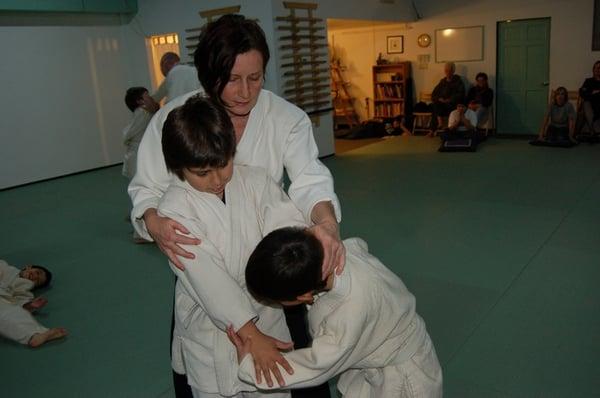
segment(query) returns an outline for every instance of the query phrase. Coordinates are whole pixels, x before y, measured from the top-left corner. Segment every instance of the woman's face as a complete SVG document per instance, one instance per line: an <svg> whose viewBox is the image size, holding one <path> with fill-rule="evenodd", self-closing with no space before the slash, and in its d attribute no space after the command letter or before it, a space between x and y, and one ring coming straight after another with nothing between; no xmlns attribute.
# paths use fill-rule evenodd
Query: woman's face
<svg viewBox="0 0 600 398"><path fill-rule="evenodd" d="M565 93L561 90L559 91L557 91L555 95L555 100L557 104L557 105L561 106L565 104L567 99Z"/></svg>
<svg viewBox="0 0 600 398"><path fill-rule="evenodd" d="M232 116L247 116L256 104L259 95L264 81L263 66L263 59L261 53L256 50L251 50L237 56L230 74L230 78L220 97L227 107L227 112Z"/></svg>

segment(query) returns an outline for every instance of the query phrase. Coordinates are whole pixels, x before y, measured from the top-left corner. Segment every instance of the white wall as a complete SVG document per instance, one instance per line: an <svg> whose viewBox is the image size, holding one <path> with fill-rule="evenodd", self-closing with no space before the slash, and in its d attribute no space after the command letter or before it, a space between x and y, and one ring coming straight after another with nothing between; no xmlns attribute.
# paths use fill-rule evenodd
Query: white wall
<svg viewBox="0 0 600 398"><path fill-rule="evenodd" d="M0 28L0 51L3 55L0 70L2 81L0 93L0 107L2 114L0 132L0 189L47 178L120 162L122 158L121 132L128 119L128 111L123 103L124 89L127 84L126 51L120 26L41 26L19 27L5 26Z"/></svg>
<svg viewBox="0 0 600 398"><path fill-rule="evenodd" d="M593 63L598 59L599 53L591 51L593 0L530 0L526 2L519 0L482 0L467 3L455 0L438 1L432 0L418 0L416 5L423 19L411 23L369 28L333 30L329 32L329 40L335 42L336 47L345 47L341 53L342 60L348 67L347 77L353 84L351 88L353 95L361 101L356 110L365 116L364 96L372 97L371 68L380 52L385 56L402 61L411 61L416 96L419 91L431 91L443 75L443 63L435 63L435 43L424 49L417 46L417 36L427 32L435 41L435 30L450 27L484 25L484 60L477 62L457 62L457 72L472 83L477 72L484 71L490 76L490 83L494 88L496 80L496 23L508 19L551 18L550 51L550 87L564 86L572 90L578 89L585 78L590 76ZM386 38L390 35L404 35L404 54L386 55ZM431 60L428 69L419 69L416 58L422 54L429 54Z"/></svg>
<svg viewBox="0 0 600 398"><path fill-rule="evenodd" d="M197 27L204 23L197 12L240 4L242 13L258 20L266 33L273 57L267 69L266 88L280 93L277 72L277 45L274 25L276 16L287 14L279 0L253 0L200 2L192 0L138 0L139 12L130 23L117 17L69 15L22 15L0 16L1 51L5 55L0 63L3 89L0 93L1 122L0 127L0 189L121 162L122 156L121 131L131 117L123 102L124 91L130 86L139 85L150 87L151 82L144 38L151 35L174 32L180 36L183 51L186 28ZM399 1L394 4L370 4L361 0L351 0L343 3L333 0L321 0L317 16L324 18L366 18L376 20L406 20L413 17L409 2ZM323 156L333 151L332 117L323 117L314 131Z"/></svg>
<svg viewBox="0 0 600 398"><path fill-rule="evenodd" d="M281 74L279 68L279 50L277 24L275 20L277 16L285 16L289 14L280 0L244 0L233 2L222 0L213 0L209 2L198 2L182 0L174 0L166 7L164 1L156 0L139 1L139 11L131 26L142 29L147 35L174 32L178 33L182 40L186 36L185 29L202 25L203 21L199 16L197 12L236 5L241 5L240 13L252 18L256 18L265 32L271 53L271 60L268 65L266 75L265 88L276 93L282 93L282 83ZM315 15L320 18L342 18L361 19L367 16L372 20L406 20L414 17L410 3L405 1L399 1L395 4L370 3L359 0L352 0L344 3L344 7L340 7L340 2L335 0L316 1L319 5ZM326 156L332 154L334 149L332 116L330 112L319 116L319 124L314 126L314 133L321 156ZM140 55L144 53L140 43L134 44L137 48L133 51L136 55L133 68L139 70L144 68L145 58Z"/></svg>
<svg viewBox="0 0 600 398"><path fill-rule="evenodd" d="M123 94L127 87L135 85L150 86L150 79L144 37L155 34L176 32L183 40L186 28L201 26L199 11L233 5L230 1L218 0L203 2L188 0L139 0L139 14L129 23L104 16L64 17L64 23L55 17L0 17L1 50L5 55L0 65L3 89L0 93L0 106L3 112L0 127L0 189L21 184L120 162L122 157L121 132L130 116L123 103ZM364 103L364 97L372 97L370 68L380 51L385 53L385 36L395 34L405 35L405 53L398 59L412 61L416 90L431 90L442 75L442 65L434 63L433 45L426 49L417 48L416 39L420 33L429 33L433 38L435 29L451 26L485 25L485 59L481 62L458 63L458 72L472 81L479 70L486 71L495 84L496 43L495 34L497 20L551 17L550 85L554 87L560 84L575 90L589 73L598 53L589 51L592 29L593 0L502 0L481 0L467 3L457 0L416 0L417 6L424 19L407 25L350 32L334 32L338 43L346 42L347 63L358 87L355 95ZM337 0L320 0L317 16L323 18L338 18L409 22L414 19L411 2L398 0L393 4L348 0L341 5ZM267 35L273 58L268 67L265 88L280 93L280 80L277 69L278 48L274 17L287 14L279 0L240 0L241 12L250 17L257 18ZM331 116L323 115L315 133L322 155L331 154L333 145ZM415 63L418 54L431 54L432 62L427 70L417 69Z"/></svg>

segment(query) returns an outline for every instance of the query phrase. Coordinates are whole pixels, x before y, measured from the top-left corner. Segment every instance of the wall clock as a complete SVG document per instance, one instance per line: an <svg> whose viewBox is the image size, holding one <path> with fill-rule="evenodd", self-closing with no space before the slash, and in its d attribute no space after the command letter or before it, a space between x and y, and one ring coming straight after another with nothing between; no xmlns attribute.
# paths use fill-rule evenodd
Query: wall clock
<svg viewBox="0 0 600 398"><path fill-rule="evenodd" d="M419 46L423 48L428 47L431 43L431 37L427 34L420 34L422 35L418 36L417 42Z"/></svg>

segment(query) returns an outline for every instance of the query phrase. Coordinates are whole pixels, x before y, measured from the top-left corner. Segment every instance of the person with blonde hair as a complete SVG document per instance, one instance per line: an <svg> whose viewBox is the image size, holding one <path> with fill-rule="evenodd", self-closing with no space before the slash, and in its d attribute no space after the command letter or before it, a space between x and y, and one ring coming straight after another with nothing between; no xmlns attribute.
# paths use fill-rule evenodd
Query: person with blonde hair
<svg viewBox="0 0 600 398"><path fill-rule="evenodd" d="M568 92L566 88L561 86L554 91L552 100L544 117L539 134L536 140L529 142L533 145L569 147L577 143L574 137L576 113L574 107L568 100Z"/></svg>

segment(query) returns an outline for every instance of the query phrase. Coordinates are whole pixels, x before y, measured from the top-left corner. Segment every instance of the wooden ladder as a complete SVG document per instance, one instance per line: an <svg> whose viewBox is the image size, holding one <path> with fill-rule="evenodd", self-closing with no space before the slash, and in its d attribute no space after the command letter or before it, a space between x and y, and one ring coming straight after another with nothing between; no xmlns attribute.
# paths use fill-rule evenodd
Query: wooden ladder
<svg viewBox="0 0 600 398"><path fill-rule="evenodd" d="M339 60L334 60L331 64L331 79L332 89L333 105L335 110L334 115L334 129L337 129L340 123L339 120L343 120L350 128L361 123L355 110L354 105L355 98L351 96L348 90L349 82L345 82L341 73L343 68L340 64Z"/></svg>

